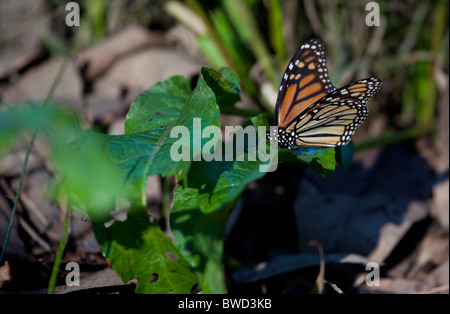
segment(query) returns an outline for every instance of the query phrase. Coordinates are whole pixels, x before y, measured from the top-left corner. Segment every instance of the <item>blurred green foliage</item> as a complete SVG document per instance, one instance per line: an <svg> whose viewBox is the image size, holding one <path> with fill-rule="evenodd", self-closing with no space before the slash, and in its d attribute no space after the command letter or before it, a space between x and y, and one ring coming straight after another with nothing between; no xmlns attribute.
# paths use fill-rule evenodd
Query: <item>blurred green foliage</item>
<svg viewBox="0 0 450 314"><path fill-rule="evenodd" d="M94 219L104 220L110 217L111 208L115 206L116 198L120 198L122 194L121 175L109 157L104 154L99 137L96 133L83 133L74 114L69 111L58 109L55 104L43 107L41 102L34 102L23 106L0 111L0 157L4 156L19 141L20 137L38 130L38 138L48 146L51 160L55 163L55 176L50 189L53 198L80 210L86 214L93 215Z"/></svg>

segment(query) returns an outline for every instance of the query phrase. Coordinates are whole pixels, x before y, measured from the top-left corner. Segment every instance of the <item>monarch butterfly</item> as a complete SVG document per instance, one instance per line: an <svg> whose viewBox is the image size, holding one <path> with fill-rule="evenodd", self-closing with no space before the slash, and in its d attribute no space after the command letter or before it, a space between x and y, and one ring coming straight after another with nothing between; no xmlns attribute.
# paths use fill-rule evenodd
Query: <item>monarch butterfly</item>
<svg viewBox="0 0 450 314"><path fill-rule="evenodd" d="M305 42L298 50L289 63L283 76L277 98L275 109L275 124L279 129L267 134L268 138L277 140L279 146L283 148L296 149L301 146L333 147L346 145L350 140L357 127L363 123L369 113L365 105L369 98L380 89L382 82L380 78L366 78L337 89L332 85L326 64L326 58L322 43L319 39L312 39Z"/></svg>

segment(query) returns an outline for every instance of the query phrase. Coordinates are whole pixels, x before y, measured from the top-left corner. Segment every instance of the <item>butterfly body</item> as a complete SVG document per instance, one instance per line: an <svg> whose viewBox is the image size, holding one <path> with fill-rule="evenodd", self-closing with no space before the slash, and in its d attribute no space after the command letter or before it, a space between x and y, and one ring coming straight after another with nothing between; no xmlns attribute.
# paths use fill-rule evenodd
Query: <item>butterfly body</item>
<svg viewBox="0 0 450 314"><path fill-rule="evenodd" d="M357 127L364 121L368 114L368 110L365 105L369 98L381 88L381 78L369 78L358 81L338 89L333 86L328 76L328 70L326 66L326 59L322 44L319 39L311 39L302 45L289 63L283 76L275 108L275 124L279 130L268 134L269 139L277 139L279 147L293 149L302 146L334 147L345 145L349 142Z"/></svg>

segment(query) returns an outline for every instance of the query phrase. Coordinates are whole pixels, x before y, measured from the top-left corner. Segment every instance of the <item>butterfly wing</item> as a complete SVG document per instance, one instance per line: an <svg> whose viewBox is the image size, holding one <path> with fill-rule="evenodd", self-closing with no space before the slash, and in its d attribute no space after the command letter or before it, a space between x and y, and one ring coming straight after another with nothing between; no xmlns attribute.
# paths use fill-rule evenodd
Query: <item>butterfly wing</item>
<svg viewBox="0 0 450 314"><path fill-rule="evenodd" d="M279 128L279 136L281 146L292 148L294 146L313 146L332 147L345 145L349 142L357 127L361 125L368 115L368 110L365 106L369 98L373 95L381 88L382 82L380 78L367 78L350 84L334 91L307 107L299 114L284 128Z"/></svg>
<svg viewBox="0 0 450 314"><path fill-rule="evenodd" d="M312 39L305 42L298 50L289 63L283 76L275 108L275 125L282 127L286 126L301 112L306 108L331 92L335 90L328 76L328 72L326 64L326 58L322 43L319 39Z"/></svg>

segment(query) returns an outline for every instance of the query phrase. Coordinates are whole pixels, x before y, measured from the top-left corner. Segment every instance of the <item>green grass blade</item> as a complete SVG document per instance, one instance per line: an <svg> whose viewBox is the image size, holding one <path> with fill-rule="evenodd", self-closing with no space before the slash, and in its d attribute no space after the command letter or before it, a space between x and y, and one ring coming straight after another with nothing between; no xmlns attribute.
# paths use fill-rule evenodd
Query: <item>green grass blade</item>
<svg viewBox="0 0 450 314"><path fill-rule="evenodd" d="M258 27L250 8L243 2L236 0L229 0L222 2L224 8L239 37L244 44L249 45L258 62L263 66L263 70L267 78L275 85L275 73L274 67L270 61L270 53L268 48ZM277 77L276 81L278 81Z"/></svg>
<svg viewBox="0 0 450 314"><path fill-rule="evenodd" d="M22 169L19 183L18 188L14 202L10 220L6 236L0 257L0 264L1 262L4 254L8 243L12 228L14 218L19 198L26 169L30 153L38 131L34 131L29 145L28 146L25 158Z"/></svg>
<svg viewBox="0 0 450 314"><path fill-rule="evenodd" d="M47 292L47 294L53 294L56 283L58 273L61 262L67 241L68 236L68 232L70 224L70 210L66 213L65 217L61 236L57 253L54 264L52 268L52 271Z"/></svg>
<svg viewBox="0 0 450 314"><path fill-rule="evenodd" d="M285 59L286 55L285 42L283 31L283 13L281 4L279 0L270 0L269 16L269 20L270 30L269 32L271 44L275 52L279 62L281 62Z"/></svg>

